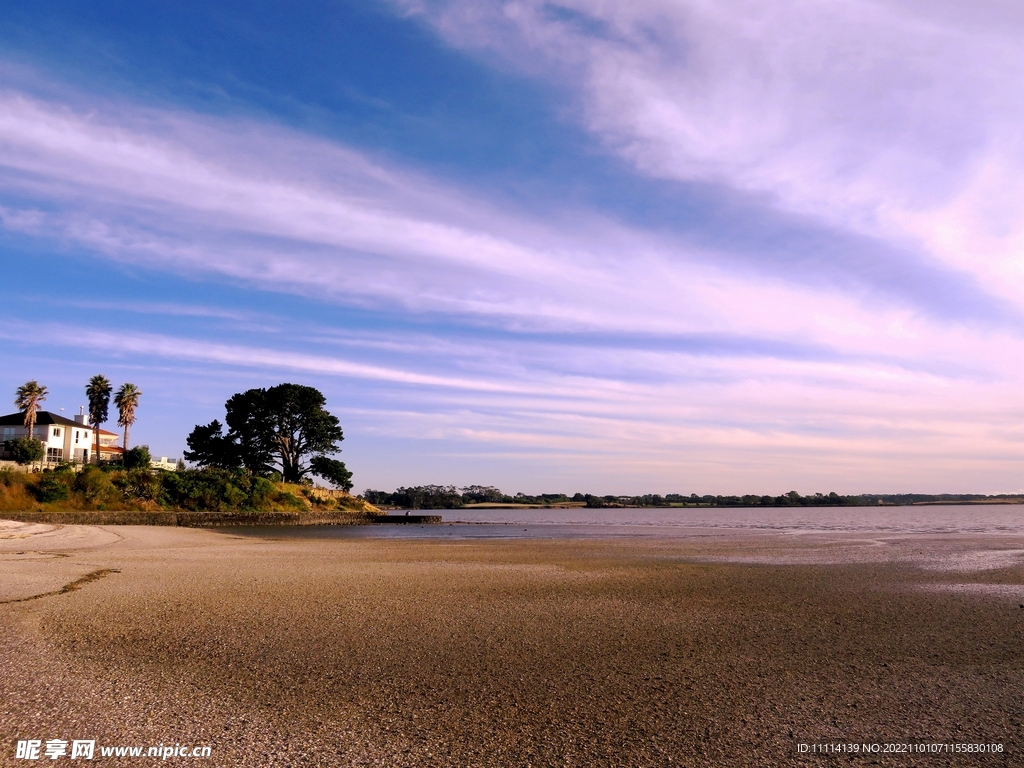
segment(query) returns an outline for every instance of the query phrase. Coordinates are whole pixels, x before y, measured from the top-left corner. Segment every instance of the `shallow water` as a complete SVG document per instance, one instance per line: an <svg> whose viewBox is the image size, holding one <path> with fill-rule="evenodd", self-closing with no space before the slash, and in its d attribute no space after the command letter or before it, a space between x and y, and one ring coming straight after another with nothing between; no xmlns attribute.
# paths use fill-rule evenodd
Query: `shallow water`
<svg viewBox="0 0 1024 768"><path fill-rule="evenodd" d="M610 527L636 527L774 530L789 532L894 532L917 533L1024 533L1024 505L930 505L926 506L900 506L740 508L514 509L459 509L444 514L445 520L470 522L511 523L530 525L574 525Z"/></svg>
<svg viewBox="0 0 1024 768"><path fill-rule="evenodd" d="M263 535L327 538L443 538L460 539L487 538L598 538L621 537L667 538L747 532L790 534L836 533L979 534L1024 534L1024 505L939 505L931 506L873 507L715 508L522 509L467 509L428 511L444 517L441 525L310 526L289 528L232 530Z"/></svg>

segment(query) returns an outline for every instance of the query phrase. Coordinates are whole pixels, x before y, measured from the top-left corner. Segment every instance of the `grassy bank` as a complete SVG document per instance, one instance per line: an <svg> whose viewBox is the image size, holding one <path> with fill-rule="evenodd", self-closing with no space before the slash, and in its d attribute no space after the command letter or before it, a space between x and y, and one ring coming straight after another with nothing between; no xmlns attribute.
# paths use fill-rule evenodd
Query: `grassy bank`
<svg viewBox="0 0 1024 768"><path fill-rule="evenodd" d="M195 526L218 525L263 525L338 524L366 522L379 512L361 499L348 496L333 498L307 486L275 482L236 471L203 469L174 472L87 467L79 472L70 470L25 474L0 471L0 515L12 520L68 524L138 524Z"/></svg>

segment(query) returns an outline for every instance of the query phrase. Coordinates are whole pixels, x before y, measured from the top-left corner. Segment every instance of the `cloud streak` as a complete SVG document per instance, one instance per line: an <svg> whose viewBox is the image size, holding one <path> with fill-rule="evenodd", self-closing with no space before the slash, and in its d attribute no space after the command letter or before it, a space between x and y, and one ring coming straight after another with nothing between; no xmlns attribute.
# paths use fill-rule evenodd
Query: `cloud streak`
<svg viewBox="0 0 1024 768"><path fill-rule="evenodd" d="M909 482L936 483L947 472L946 489L968 468L975 478L1007 470L1022 460L1019 433L1011 427L1024 417L1015 395L1019 382L1010 378L957 378L876 364L704 356L616 350L588 350L589 374L581 374L579 352L551 350L539 343L527 351L498 346L483 360L487 341L462 344L441 337L425 359L404 354L398 367L370 363L365 349L345 354L320 354L241 343L204 342L195 338L86 328L76 325L7 326L0 334L12 345L25 338L51 349L84 354L91 362L129 360L139 370L158 370L162 388L175 383L185 391L210 389L203 377L222 377L238 387L239 371L253 371L257 381L314 380L341 409L350 435L382 439L404 447L421 446L433 467L467 466L467 451L478 461L512 461L533 467L539 479L556 466L569 478L599 471L606 474L587 487L641 491L646 483L665 489L712 489L723 482L745 491L776 490L781 475L789 485L859 491L859 478L869 475L886 488ZM360 481L375 486L393 482L430 481L432 477L398 477L393 469L378 468ZM428 357L443 353L449 375L435 373ZM408 338L398 332L395 344ZM184 417L199 420L191 410Z"/></svg>
<svg viewBox="0 0 1024 768"><path fill-rule="evenodd" d="M766 284L762 276L744 273L707 246L626 226L584 210L557 223L505 212L466 191L411 171L386 167L354 151L268 125L208 119L141 108L74 109L9 90L0 94L0 177L8 191L20 194L19 204L0 207L0 220L7 230L37 237L56 237L119 260L156 267L217 273L267 288L366 305L397 302L415 312L450 312L480 321L538 327L627 330L636 332L737 331L737 306L757 311L789 303L794 292L806 303L815 301L782 273ZM931 285L942 305L970 306L965 319L1007 320L997 301L974 290L968 278L952 289L957 276L923 268L911 258L875 268L880 284ZM799 265L803 283L819 271L812 261L819 255ZM681 306L674 296L694 285L702 286ZM846 294L842 300L862 300L839 284L825 290ZM836 244L825 242L811 248L836 251ZM791 333L792 321L771 331Z"/></svg>
<svg viewBox="0 0 1024 768"><path fill-rule="evenodd" d="M1014 3L997 1L971 4L852 0L840 4L641 0L624 5L587 0L517 0L486 5L459 0L410 0L395 4L425 19L453 45L500 56L535 75L557 73L577 107L576 118L608 148L651 177L719 184L745 194L763 195L780 210L813 218L845 232L879 239L894 260L916 253L971 277L985 291L1018 305L1024 270L1017 255L1024 240L1023 191L1024 151L1019 130L1024 100L1024 21Z"/></svg>
<svg viewBox="0 0 1024 768"><path fill-rule="evenodd" d="M6 236L87 259L214 286L242 286L257 306L271 293L300 297L289 311L276 309L273 335L248 324L260 311L177 295L75 298L83 322L56 324L42 315L0 328L6 350L22 350L26 339L97 360L149 364L189 398L197 370L228 381L303 378L348 408L356 430L394 447L425 439L453 472L471 455L508 457L528 472L564 471L609 482L608 490L761 490L779 476L810 481L847 471L851 485L836 490L907 490L869 479L944 481L960 462L969 478L1009 478L1022 459L1019 396L1024 377L1015 245L1022 232L1015 173L1024 169L1012 130L1017 77L993 78L985 67L1019 68L1013 25L965 24L953 6L848 2L836 4L518 2L491 6L457 1L407 6L452 44L557 76L579 121L605 150L625 159L638 177L679 182L679 206L710 189L726 200L721 219L680 227L644 227L604 211L539 200L533 213L511 207L503 196L258 119L218 118L77 94L41 97L13 80L0 92L0 220ZM166 332L89 313L163 316ZM474 481L488 476L395 477L395 482ZM372 330L360 332L319 316L358 317Z"/></svg>

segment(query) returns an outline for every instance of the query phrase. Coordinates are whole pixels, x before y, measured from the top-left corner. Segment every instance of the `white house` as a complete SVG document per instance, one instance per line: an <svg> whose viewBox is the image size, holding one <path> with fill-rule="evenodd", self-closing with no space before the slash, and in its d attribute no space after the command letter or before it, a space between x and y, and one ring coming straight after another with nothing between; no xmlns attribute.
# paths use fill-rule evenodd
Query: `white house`
<svg viewBox="0 0 1024 768"><path fill-rule="evenodd" d="M72 419L46 411L37 411L33 436L43 443L46 451L44 464L57 464L63 462L88 463L95 458L95 431L87 423L87 416L83 413L78 414ZM5 442L28 436L24 424L24 411L0 417L0 459L10 458ZM118 444L119 434L99 428L99 456L101 462L122 462L125 449ZM151 467L173 471L177 469L177 460L161 457L159 461L152 461Z"/></svg>
<svg viewBox="0 0 1024 768"><path fill-rule="evenodd" d="M79 414L73 420L47 411L39 411L36 415L36 423L33 436L43 443L46 451L45 462L50 463L71 462L88 463L95 450L94 430L86 422L86 416ZM0 456L7 458L6 442L12 440L28 436L24 423L24 412L19 412L0 417L0 430L3 443L0 443ZM103 444L105 430L100 430L101 438L101 458L103 458ZM112 433L106 433L113 436L115 444L117 436Z"/></svg>

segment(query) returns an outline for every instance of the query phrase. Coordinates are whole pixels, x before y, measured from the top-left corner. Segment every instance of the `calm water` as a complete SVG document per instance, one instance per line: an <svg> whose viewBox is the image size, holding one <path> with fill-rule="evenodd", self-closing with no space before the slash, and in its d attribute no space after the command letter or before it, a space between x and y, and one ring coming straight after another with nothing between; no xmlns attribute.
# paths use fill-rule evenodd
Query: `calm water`
<svg viewBox="0 0 1024 768"><path fill-rule="evenodd" d="M673 537L732 532L772 532L796 534L821 532L888 533L1024 534L1024 505L943 505L890 507L719 508L529 509L467 509L439 511L445 522L439 525L319 526L231 530L236 532L279 537L378 538L546 538Z"/></svg>

